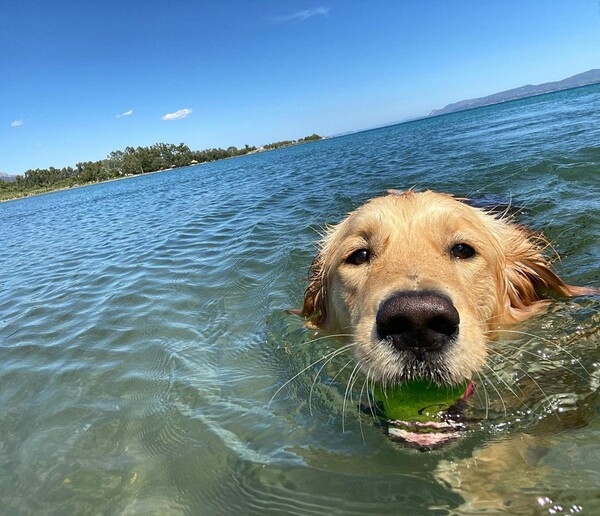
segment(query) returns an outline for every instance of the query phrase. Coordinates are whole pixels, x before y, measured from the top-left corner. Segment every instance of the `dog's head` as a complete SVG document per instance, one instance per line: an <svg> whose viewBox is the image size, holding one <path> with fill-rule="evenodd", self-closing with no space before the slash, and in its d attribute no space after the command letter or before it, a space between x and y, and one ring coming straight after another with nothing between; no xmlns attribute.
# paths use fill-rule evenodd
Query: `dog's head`
<svg viewBox="0 0 600 516"><path fill-rule="evenodd" d="M494 328L524 320L544 309L549 292L567 296L590 293L592 289L567 285L552 271L542 253L546 243L542 238L500 216L495 216L448 195L431 192L391 191L386 196L375 198L348 215L346 219L328 230L312 266L302 314L316 326L330 331L350 333L354 336L356 357L365 373L376 382L387 384L422 378L441 384L456 384L468 379L484 365L487 337Z"/></svg>

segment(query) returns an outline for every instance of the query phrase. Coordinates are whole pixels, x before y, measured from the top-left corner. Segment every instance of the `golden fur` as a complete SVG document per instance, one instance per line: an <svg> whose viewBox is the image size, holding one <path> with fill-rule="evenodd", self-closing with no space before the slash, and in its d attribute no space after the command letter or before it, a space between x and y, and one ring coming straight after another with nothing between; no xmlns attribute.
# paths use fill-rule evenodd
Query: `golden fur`
<svg viewBox="0 0 600 516"><path fill-rule="evenodd" d="M497 217L451 196L429 191L411 192L390 191L386 196L373 199L349 214L347 218L327 231L312 266L302 314L314 325L332 332L350 333L354 336L355 354L364 373L375 382L394 383L417 377L425 377L440 383L458 383L469 378L484 365L489 331L525 319L542 311L548 302L547 295L571 296L592 293L593 289L569 286L552 271L542 253L548 245L546 241L503 217ZM383 303L397 292L432 292L450 300L460 317L457 333L443 349L416 354L396 349L377 333L377 315ZM474 256L454 256L451 251L458 244L466 244L475 251ZM369 253L365 263L352 258L356 252Z"/></svg>

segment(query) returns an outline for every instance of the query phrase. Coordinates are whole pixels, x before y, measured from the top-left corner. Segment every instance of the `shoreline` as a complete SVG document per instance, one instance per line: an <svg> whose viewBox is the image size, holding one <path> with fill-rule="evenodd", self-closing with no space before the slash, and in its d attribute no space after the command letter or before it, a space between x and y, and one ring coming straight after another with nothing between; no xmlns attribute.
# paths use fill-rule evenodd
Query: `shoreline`
<svg viewBox="0 0 600 516"><path fill-rule="evenodd" d="M82 184L78 184L73 186L59 187L44 191L28 193L14 197L4 199L0 199L0 203L15 201L31 197L35 197L52 193L80 188L84 188L98 184L129 179L153 174L162 173L185 168L194 167L225 160L240 158L251 155L278 150L284 148L292 147L320 141L331 138L326 136L324 137L320 136L315 140L311 140L303 141L297 140L292 143L271 148L262 147L245 153L233 156L229 156L211 161L204 161L177 167L174 167L136 174L132 174L99 181L94 181Z"/></svg>
<svg viewBox="0 0 600 516"><path fill-rule="evenodd" d="M130 179L138 177L161 173L199 165L199 164L185 166L159 170L155 171L129 175L126 176L113 178L101 181L97 181L65 187L61 187L49 190L48 191L36 192L6 199L0 199L0 203L22 200L27 198L36 197L53 193L83 188L101 184L113 182Z"/></svg>

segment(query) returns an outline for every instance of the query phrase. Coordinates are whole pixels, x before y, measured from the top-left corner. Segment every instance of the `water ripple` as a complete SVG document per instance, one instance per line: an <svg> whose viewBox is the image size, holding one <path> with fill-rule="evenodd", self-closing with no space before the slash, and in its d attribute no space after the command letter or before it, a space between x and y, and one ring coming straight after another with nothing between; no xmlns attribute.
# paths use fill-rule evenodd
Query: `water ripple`
<svg viewBox="0 0 600 516"><path fill-rule="evenodd" d="M390 514L409 506L413 513L458 511L466 491L435 480L445 460L457 467L474 452L482 452L502 438L522 432L551 441L545 465L533 466L532 475L546 488L522 486L498 465L516 507L537 511L535 496L576 502L593 514L598 481L598 387L600 380L598 300L587 298L556 303L546 315L520 328L535 336L504 336L498 342L497 373L523 392L518 401L501 385L488 389L489 407L476 399L470 410L474 420L489 415L465 441L440 453L423 454L391 444L369 418L357 412L358 391L344 413L343 398L349 372L342 369L350 357L342 356L321 370L317 363L274 395L294 375L340 344L335 338L312 342L313 334L284 309L301 305L305 277L320 228L387 188L431 188L461 195L493 195L523 206L522 221L546 232L563 256L558 269L570 282L600 286L597 259L600 254L600 161L599 90L597 86L327 140L312 144L0 204L0 242L4 272L0 278L0 481L2 513L324 514Z"/></svg>

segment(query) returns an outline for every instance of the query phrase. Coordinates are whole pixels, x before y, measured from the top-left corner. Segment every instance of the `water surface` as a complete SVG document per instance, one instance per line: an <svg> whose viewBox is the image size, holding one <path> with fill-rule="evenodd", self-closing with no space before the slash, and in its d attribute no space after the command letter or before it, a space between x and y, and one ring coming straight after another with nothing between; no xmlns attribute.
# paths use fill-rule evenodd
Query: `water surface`
<svg viewBox="0 0 600 516"><path fill-rule="evenodd" d="M344 404L351 355L341 355L324 368L317 362L279 391L280 386L341 343L333 339L319 339L284 309L300 306L319 228L388 188L429 188L465 196L497 196L524 208L519 220L545 232L563 258L556 268L570 283L600 286L600 145L600 87L594 86L433 118L275 151L0 204L0 383L0 511L5 514L390 514L451 513L483 510L569 514L582 507L587 515L600 512L599 298L560 300L544 315L516 328L523 333L501 337L469 410L475 422L468 437L441 450L424 453L390 442L370 419L355 409L360 392Z"/></svg>

